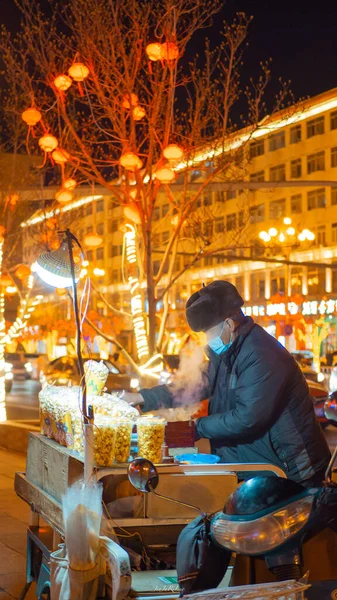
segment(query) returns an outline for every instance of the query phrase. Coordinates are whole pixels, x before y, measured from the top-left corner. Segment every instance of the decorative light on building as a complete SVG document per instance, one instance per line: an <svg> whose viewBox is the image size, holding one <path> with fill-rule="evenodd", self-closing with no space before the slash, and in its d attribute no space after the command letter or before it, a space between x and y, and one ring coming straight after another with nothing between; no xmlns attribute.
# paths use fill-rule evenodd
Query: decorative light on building
<svg viewBox="0 0 337 600"><path fill-rule="evenodd" d="M103 195L95 195L91 196L87 196L74 201L61 208L56 208L56 209L44 212L39 215L21 223L20 227L28 227L47 220L52 218L60 214L79 208L92 202L103 198Z"/></svg>
<svg viewBox="0 0 337 600"><path fill-rule="evenodd" d="M128 282L131 295L131 311L135 336L137 353L139 360L143 360L149 356L149 351L147 338L147 334L144 316L142 295L140 285L137 262L136 231L133 225L129 224L126 224L126 230L124 234L124 245L125 259L129 266L129 271Z"/></svg>
<svg viewBox="0 0 337 600"><path fill-rule="evenodd" d="M283 223L286 225L291 225L292 221L292 219L288 217L286 217L283 219Z"/></svg>

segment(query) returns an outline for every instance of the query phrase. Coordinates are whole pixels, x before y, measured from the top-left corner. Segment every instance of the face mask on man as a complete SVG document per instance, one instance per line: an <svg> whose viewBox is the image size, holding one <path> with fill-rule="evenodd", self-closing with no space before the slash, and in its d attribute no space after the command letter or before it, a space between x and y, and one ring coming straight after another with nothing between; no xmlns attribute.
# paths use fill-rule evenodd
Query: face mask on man
<svg viewBox="0 0 337 600"><path fill-rule="evenodd" d="M231 332L230 338L230 342L227 344L224 343L221 337L222 334L224 329L225 323L224 321L221 331L219 335L208 341L208 344L211 349L218 355L219 355L227 351L232 344L232 334Z"/></svg>

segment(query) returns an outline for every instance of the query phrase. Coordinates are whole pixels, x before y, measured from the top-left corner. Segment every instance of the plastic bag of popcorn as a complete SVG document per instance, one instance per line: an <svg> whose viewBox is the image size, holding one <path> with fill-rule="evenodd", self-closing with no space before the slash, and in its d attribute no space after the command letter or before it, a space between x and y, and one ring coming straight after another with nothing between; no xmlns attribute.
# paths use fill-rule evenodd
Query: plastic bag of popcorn
<svg viewBox="0 0 337 600"><path fill-rule="evenodd" d="M96 466L103 466L107 467L112 465L114 459L116 436L116 426L110 418L102 415L97 415L94 427L94 459Z"/></svg>
<svg viewBox="0 0 337 600"><path fill-rule="evenodd" d="M165 432L166 420L161 418L152 418L142 417L137 420L138 446L138 457L145 458L156 464L160 463L162 459L162 446L165 440Z"/></svg>
<svg viewBox="0 0 337 600"><path fill-rule="evenodd" d="M108 369L102 361L98 362L94 360L89 360L85 362L84 366L86 385L88 395L92 394L97 396L102 391L104 387L109 373Z"/></svg>
<svg viewBox="0 0 337 600"><path fill-rule="evenodd" d="M131 438L133 422L127 419L114 419L113 422L116 427L116 437L114 458L115 462L120 463L127 463L130 456Z"/></svg>

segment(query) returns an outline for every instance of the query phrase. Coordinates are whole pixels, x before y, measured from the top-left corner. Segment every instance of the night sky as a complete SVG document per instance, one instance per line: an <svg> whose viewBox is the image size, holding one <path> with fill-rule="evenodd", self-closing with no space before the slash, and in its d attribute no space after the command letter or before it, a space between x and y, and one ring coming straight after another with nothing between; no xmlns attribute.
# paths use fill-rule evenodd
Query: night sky
<svg viewBox="0 0 337 600"><path fill-rule="evenodd" d="M321 0L315 3L308 0L227 0L220 15L214 18L218 21L230 17L237 11L243 11L255 17L250 29L249 44L245 57L244 78L258 73L259 61L273 57L272 72L275 79L279 76L293 81L291 86L296 98L316 94L337 86L337 0ZM0 0L0 21L13 30L17 29L19 20L19 12L13 0ZM218 22L205 32L216 44L219 26Z"/></svg>

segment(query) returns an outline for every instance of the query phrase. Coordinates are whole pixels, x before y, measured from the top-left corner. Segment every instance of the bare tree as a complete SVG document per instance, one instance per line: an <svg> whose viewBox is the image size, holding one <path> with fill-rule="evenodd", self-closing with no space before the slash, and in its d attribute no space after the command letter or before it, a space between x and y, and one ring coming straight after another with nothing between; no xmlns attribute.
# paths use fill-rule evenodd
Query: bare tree
<svg viewBox="0 0 337 600"><path fill-rule="evenodd" d="M203 195L212 182L242 178L245 169L242 149L234 145L236 107L242 96L246 102L245 116L238 124L246 129L249 137L257 128L266 111L264 96L270 77L269 63L261 64L261 75L256 82L241 83L240 76L250 18L239 12L232 22L222 24L222 42L215 48L206 39L205 48L193 56L196 40L200 46L203 36L198 31L209 26L223 4L221 0L122 0L71 0L60 2L52 0L44 13L37 1L17 0L23 19L21 32L14 41L4 30L1 43L2 57L7 65L5 72L10 94L16 94L22 105L4 106L12 118L31 105L39 110L43 117L34 130L54 135L67 160L61 165L60 180L75 176L82 183L96 183L108 190L117 206L122 204L126 219L137 231L137 249L140 259L137 276L145 280L148 306L148 345L150 357L163 339L168 309L168 291L185 271L222 244L222 250L238 242L243 221L234 236L222 234L217 236L204 223L215 219L208 207L200 207ZM156 228L155 213L164 196L170 211L164 216L171 221L170 235L160 255L155 242ZM281 82L272 110L277 111L285 106L289 92L288 85ZM156 332L156 306L159 299L163 300L164 308L160 330ZM36 153L38 138L28 134L26 143L28 152ZM177 253L183 252L189 257L177 273L174 269ZM79 71L78 82L68 77L68 69L76 64ZM167 147L175 144L175 158L170 160ZM154 257L161 263L154 271ZM127 153L129 158L135 164L127 166ZM61 74L65 75L61 83L56 79ZM194 178L196 167L201 173ZM50 165L48 153L45 163Z"/></svg>

